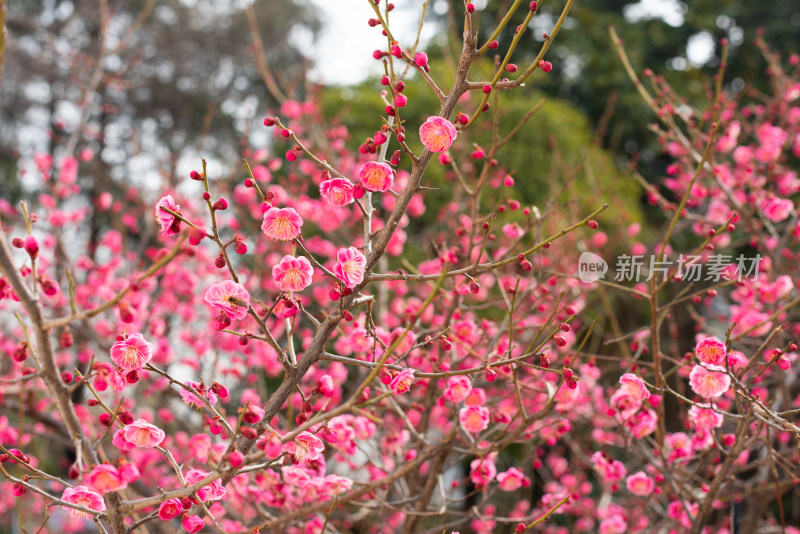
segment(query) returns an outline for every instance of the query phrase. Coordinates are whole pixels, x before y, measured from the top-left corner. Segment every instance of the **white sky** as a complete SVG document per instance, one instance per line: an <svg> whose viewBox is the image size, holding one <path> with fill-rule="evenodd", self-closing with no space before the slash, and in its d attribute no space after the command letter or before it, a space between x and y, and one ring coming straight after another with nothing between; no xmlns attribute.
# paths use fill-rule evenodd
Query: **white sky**
<svg viewBox="0 0 800 534"><path fill-rule="evenodd" d="M379 76L382 71L381 63L372 58L372 52L376 49L386 49L387 45L386 38L382 35L380 27L370 27L366 22L375 15L367 0L310 0L321 11L322 28L313 55L316 59L312 77L316 81L335 84L348 84L360 82L371 75ZM393 34L404 48L410 48L414 43L424 0L393 0L396 7L390 14L389 25ZM310 41L310 36L297 32L293 39L306 50L313 46ZM432 37L435 32L432 24L424 27L420 47ZM386 0L381 0L381 10Z"/></svg>
<svg viewBox="0 0 800 534"><path fill-rule="evenodd" d="M313 80L328 84L351 84L360 82L371 76L379 76L382 72L381 64L372 58L372 52L376 49L386 49L386 41L379 27L372 28L366 23L375 14L367 0L309 0L320 12L322 27L315 46L310 35L297 30L292 39L309 55L315 57L315 66L311 74ZM687 4L678 0L640 0L625 6L623 11L627 20L634 22L644 19L660 19L674 27L682 25L688 8ZM389 22L393 33L403 47L410 48L415 38L424 0L394 0L396 7L390 14ZM703 32L692 37L687 44L688 63L692 66L702 66L713 54L714 44L710 34ZM423 45L436 35L436 28L429 22L423 29L420 50L425 50ZM433 11L441 11L446 4L440 0L433 0L429 7L428 18ZM473 0L479 10L484 0ZM387 0L380 0L382 9Z"/></svg>

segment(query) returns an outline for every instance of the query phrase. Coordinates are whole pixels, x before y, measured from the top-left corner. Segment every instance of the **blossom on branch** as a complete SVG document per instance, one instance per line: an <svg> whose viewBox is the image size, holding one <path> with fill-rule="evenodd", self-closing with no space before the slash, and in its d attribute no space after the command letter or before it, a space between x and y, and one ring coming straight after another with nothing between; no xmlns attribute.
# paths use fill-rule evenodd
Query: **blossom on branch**
<svg viewBox="0 0 800 534"><path fill-rule="evenodd" d="M432 152L441 153L448 150L457 136L457 131L454 125L448 120L444 118L436 116L431 116L421 126L419 131L420 139L424 146Z"/></svg>
<svg viewBox="0 0 800 534"><path fill-rule="evenodd" d="M111 357L115 364L125 371L140 370L152 357L152 353L153 349L152 344L145 340L141 333L135 333L122 340L115 342L110 351Z"/></svg>
<svg viewBox="0 0 800 534"><path fill-rule="evenodd" d="M345 286L352 289L361 283L364 278L366 262L366 258L362 252L354 247L339 249L337 253L337 263L333 268L333 272L339 280L343 282Z"/></svg>
<svg viewBox="0 0 800 534"><path fill-rule="evenodd" d="M272 274L273 278L281 290L287 292L296 291L300 291L310 285L314 271L309 261L304 257L294 257L290 255L286 255L273 267Z"/></svg>
<svg viewBox="0 0 800 534"><path fill-rule="evenodd" d="M289 241L299 236L304 222L297 212L292 208L282 208L270 207L264 214L261 228L264 234L269 238L281 241Z"/></svg>
<svg viewBox="0 0 800 534"><path fill-rule="evenodd" d="M214 284L207 289L204 297L205 301L215 308L223 312L233 319L244 319L247 315L250 304L250 296L247 290L242 285L227 279L224 283Z"/></svg>

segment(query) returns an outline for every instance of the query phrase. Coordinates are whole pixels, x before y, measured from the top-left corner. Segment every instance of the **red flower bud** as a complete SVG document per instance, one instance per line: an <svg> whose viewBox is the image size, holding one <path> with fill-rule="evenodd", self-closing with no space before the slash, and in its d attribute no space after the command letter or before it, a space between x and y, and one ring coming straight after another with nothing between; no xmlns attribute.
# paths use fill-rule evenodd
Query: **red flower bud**
<svg viewBox="0 0 800 534"><path fill-rule="evenodd" d="M24 248L31 258L35 260L38 255L39 249L39 245L37 240L33 235L29 235L24 238L23 244Z"/></svg>

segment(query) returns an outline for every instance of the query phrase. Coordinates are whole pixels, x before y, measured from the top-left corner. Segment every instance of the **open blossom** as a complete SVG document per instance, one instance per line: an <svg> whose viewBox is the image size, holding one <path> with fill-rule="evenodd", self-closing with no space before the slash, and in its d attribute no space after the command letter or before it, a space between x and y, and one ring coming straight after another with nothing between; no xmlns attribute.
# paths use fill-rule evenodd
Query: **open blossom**
<svg viewBox="0 0 800 534"><path fill-rule="evenodd" d="M417 371L413 369L404 369L396 374L388 385L389 389L397 396L410 390L410 387L414 379L414 373Z"/></svg>
<svg viewBox="0 0 800 534"><path fill-rule="evenodd" d="M333 272L340 281L344 282L345 286L352 289L363 281L365 272L366 258L363 253L354 247L339 249L337 253L337 263L333 268Z"/></svg>
<svg viewBox="0 0 800 534"><path fill-rule="evenodd" d="M199 532L204 526L204 522L202 518L196 515L189 515L182 520L182 526L186 532L191 533Z"/></svg>
<svg viewBox="0 0 800 534"><path fill-rule="evenodd" d="M444 118L436 116L431 116L421 126L419 131L420 139L424 146L430 151L439 153L444 152L449 149L457 135L457 131L454 125L448 120Z"/></svg>
<svg viewBox="0 0 800 534"><path fill-rule="evenodd" d="M621 385L620 390L637 401L643 401L649 398L650 394L641 378L631 373L626 373L621 376L619 381Z"/></svg>
<svg viewBox="0 0 800 534"><path fill-rule="evenodd" d="M727 353L725 343L714 337L707 337L698 343L695 349L698 359L707 364L714 365L723 365L726 354Z"/></svg>
<svg viewBox="0 0 800 534"><path fill-rule="evenodd" d="M76 486L71 488L66 488L63 493L61 499L66 502L94 510L98 512L103 512L107 509L102 496L90 490L85 486ZM90 519L91 515L85 512L69 508L70 517L82 519Z"/></svg>
<svg viewBox="0 0 800 534"><path fill-rule="evenodd" d="M155 220L159 223L161 233L168 236L180 233L180 220L172 214L161 209L162 207L167 208L177 213L180 213L180 207L175 203L174 198L170 195L166 195L159 200L155 207Z"/></svg>
<svg viewBox="0 0 800 534"><path fill-rule="evenodd" d="M619 481L625 477L627 473L626 469L623 463L619 461L608 457L601 452L597 451L591 455L591 460L595 468L603 477L606 482L612 483Z"/></svg>
<svg viewBox="0 0 800 534"><path fill-rule="evenodd" d="M343 206L354 202L354 185L347 178L334 178L323 181L320 185L320 192L321 196L331 203L337 206Z"/></svg>
<svg viewBox="0 0 800 534"><path fill-rule="evenodd" d="M217 501L223 498L227 493L227 491L219 479L217 479L196 491L198 498L204 502L209 501ZM197 469L191 469L184 477L187 485L192 485L205 479L209 474L205 472Z"/></svg>
<svg viewBox="0 0 800 534"><path fill-rule="evenodd" d="M272 276L282 291L300 291L311 284L312 277L314 270L309 261L304 257L296 258L290 255L286 255L273 267Z"/></svg>
<svg viewBox="0 0 800 534"><path fill-rule="evenodd" d="M151 448L160 444L165 439L165 432L157 427L141 419L139 419L127 425L123 428L116 431L113 438L113 444L122 450L130 450L134 448Z"/></svg>
<svg viewBox="0 0 800 534"><path fill-rule="evenodd" d="M206 399L210 405L214 405L217 401L217 396L211 389L207 389L203 384L199 382L187 381L186 384L192 387ZM206 404L193 393L184 388L180 388L179 393L183 401L188 405L198 407L203 406Z"/></svg>
<svg viewBox="0 0 800 534"><path fill-rule="evenodd" d="M307 431L302 431L295 437L293 441L285 443L281 449L293 455L297 462L312 461L316 460L324 450L324 445L322 441L313 434Z"/></svg>
<svg viewBox="0 0 800 534"><path fill-rule="evenodd" d="M241 319L246 318L250 304L250 297L248 292L242 285L229 280L219 284L214 284L207 289L204 298L211 306L224 312L232 319Z"/></svg>
<svg viewBox="0 0 800 534"><path fill-rule="evenodd" d="M272 239L283 241L291 240L300 235L301 229L304 222L297 212L292 208L284 208L270 207L264 214L261 228L265 235Z"/></svg>
<svg viewBox="0 0 800 534"><path fill-rule="evenodd" d="M780 222L788 218L794 209L793 203L790 199L775 197L771 197L762 202L761 209L765 216L773 222Z"/></svg>
<svg viewBox="0 0 800 534"><path fill-rule="evenodd" d="M497 472L494 460L496 453L495 453L483 458L477 458L470 463L470 478L473 483L478 488L485 486L494 480Z"/></svg>
<svg viewBox="0 0 800 534"><path fill-rule="evenodd" d="M391 188L394 178L395 171L390 165L384 162L365 162L359 170L359 177L363 184L366 190L376 192L385 192Z"/></svg>
<svg viewBox="0 0 800 534"><path fill-rule="evenodd" d="M447 386L444 392L444 397L454 403L460 403L467 397L472 389L472 383L468 377L461 375L449 377L447 382Z"/></svg>
<svg viewBox="0 0 800 534"><path fill-rule="evenodd" d="M489 410L485 406L470 405L463 408L459 411L459 419L462 426L467 432L474 433L478 433L484 430L488 427L490 416Z"/></svg>
<svg viewBox="0 0 800 534"><path fill-rule="evenodd" d="M524 474L524 473L517 468L511 467L506 471L497 475L497 479L500 489L504 491L514 491L522 487L526 487L530 486L530 481Z"/></svg>
<svg viewBox="0 0 800 534"><path fill-rule="evenodd" d="M655 485L655 481L642 470L627 477L626 482L626 486L628 490L635 495L642 496L648 496L653 492Z"/></svg>
<svg viewBox="0 0 800 534"><path fill-rule="evenodd" d="M83 480L88 488L101 494L118 491L127 487L128 483L121 472L114 466L110 464L99 464L84 476Z"/></svg>
<svg viewBox="0 0 800 534"><path fill-rule="evenodd" d="M700 430L708 430L722 426L724 420L723 415L711 409L709 405L705 404L706 405L694 405L689 409L688 416L689 423L693 429Z"/></svg>
<svg viewBox="0 0 800 534"><path fill-rule="evenodd" d="M183 513L183 508L180 500L176 498L165 501L161 504L158 511L158 517L163 520L168 520L178 516Z"/></svg>
<svg viewBox="0 0 800 534"><path fill-rule="evenodd" d="M705 367L699 364L694 366L689 377L689 382L692 389L695 393L705 398L710 398L719 397L730 388L731 380L722 367L714 365L708 365Z"/></svg>
<svg viewBox="0 0 800 534"><path fill-rule="evenodd" d="M110 351L111 357L115 364L126 371L137 370L142 368L152 357L152 344L145 340L141 333L136 333L129 336L124 340L115 342Z"/></svg>

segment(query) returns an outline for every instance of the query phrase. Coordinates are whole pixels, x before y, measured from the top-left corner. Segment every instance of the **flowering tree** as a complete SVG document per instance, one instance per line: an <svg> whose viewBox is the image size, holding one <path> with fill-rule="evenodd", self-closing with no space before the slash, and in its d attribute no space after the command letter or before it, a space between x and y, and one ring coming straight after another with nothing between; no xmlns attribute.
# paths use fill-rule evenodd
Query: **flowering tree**
<svg viewBox="0 0 800 534"><path fill-rule="evenodd" d="M384 66L382 123L356 152L348 148L349 132L336 125L325 127L316 100L295 101L276 89L280 110L263 120L274 136L271 148L249 147L229 177L203 159L183 182L148 202L133 188L124 200L101 195L89 205L72 204L81 164L75 157L37 156L38 190L31 202L1 205L0 253L3 362L0 426L3 523L47 532L260 532L326 532L665 531L717 532L773 526L787 531L800 510L783 506L798 481L796 356L798 220L792 199L800 188L793 166L800 155L800 83L764 48L775 90L753 104L726 95L721 68L705 109L691 107L651 72L649 89L640 82L617 37L622 63L661 122L654 127L674 161L661 189L642 180L651 204L667 215L666 228L648 243L637 242L637 225L610 224L605 234L597 222L615 196L609 191L590 212L572 217L559 194L542 207L525 207L513 197L514 178L502 166L503 151L538 108L509 125L499 123L499 92L517 90L554 68L544 57L573 4L568 0L535 60L523 70L510 61L539 5L516 0L485 43L476 42L474 5L464 4L462 50L448 90L431 77L428 55L397 40L388 25L393 5L374 2L370 26L386 35L386 47L373 53ZM432 228L415 228L414 221L428 209L426 171L432 164L445 167L452 191ZM497 38L518 8L527 13L487 81L472 81L470 68L498 47ZM426 84L441 104L420 124L404 120L405 83ZM613 277L576 269L580 251L625 251ZM121 220L124 231L106 229L91 251L81 223L94 213ZM469 146L470 131L483 125L493 133L490 147Z"/></svg>

